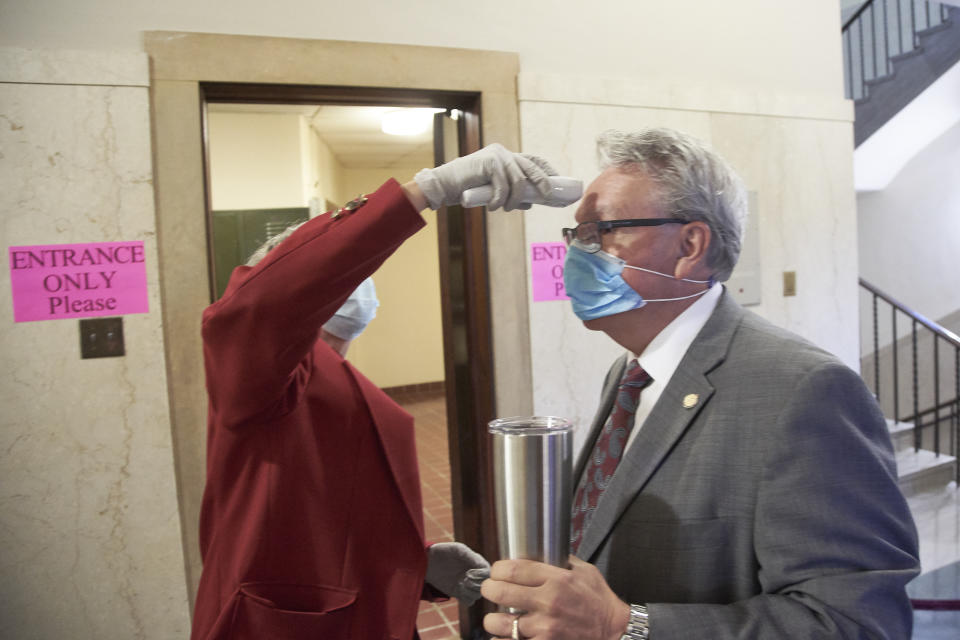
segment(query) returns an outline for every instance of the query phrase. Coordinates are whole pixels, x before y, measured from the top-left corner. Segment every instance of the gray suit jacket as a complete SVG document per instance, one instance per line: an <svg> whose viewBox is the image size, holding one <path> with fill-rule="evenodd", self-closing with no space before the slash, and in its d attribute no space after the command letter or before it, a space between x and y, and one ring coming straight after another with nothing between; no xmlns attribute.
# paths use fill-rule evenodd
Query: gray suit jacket
<svg viewBox="0 0 960 640"><path fill-rule="evenodd" d="M577 555L598 567L614 591L627 602L648 604L652 639L661 640L704 638L910 638L912 610L904 587L919 571L916 530L898 485L890 437L881 411L857 374L827 353L741 308L725 292L637 435L595 511ZM626 357L616 361L605 380L601 405L575 470L578 479L599 428L608 415ZM685 408L684 399L697 395L695 406Z"/></svg>

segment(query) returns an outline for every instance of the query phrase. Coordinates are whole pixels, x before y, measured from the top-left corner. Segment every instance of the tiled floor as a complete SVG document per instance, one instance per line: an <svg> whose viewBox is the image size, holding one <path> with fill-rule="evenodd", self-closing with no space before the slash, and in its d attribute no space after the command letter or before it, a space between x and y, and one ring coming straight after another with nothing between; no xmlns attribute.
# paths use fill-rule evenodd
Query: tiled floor
<svg viewBox="0 0 960 640"><path fill-rule="evenodd" d="M960 494L955 483L951 484L938 491L929 491L912 497L908 500L918 529L922 573L908 587L908 592L912 598L936 600L960 599ZM913 640L954 640L960 637L960 611L942 611L916 610L914 616L914 627Z"/></svg>
<svg viewBox="0 0 960 640"><path fill-rule="evenodd" d="M917 526L920 544L921 567L925 574L960 560L960 491L954 482L940 490L928 491L909 498L910 506Z"/></svg>
<svg viewBox="0 0 960 640"><path fill-rule="evenodd" d="M960 562L956 562L930 572L925 572L911 583L908 588L911 597L920 600L930 600L942 606L953 606L960 600ZM913 640L956 640L960 635L960 610L941 610L920 608L915 610ZM951 600L953 603L945 603L944 600Z"/></svg>
<svg viewBox="0 0 960 640"><path fill-rule="evenodd" d="M415 419L417 446L424 506L425 531L428 543L454 540L450 492L450 474L447 448L445 403L442 391L413 391L392 395ZM960 556L960 491L954 483L940 491L928 492L911 498L910 503L919 532L921 563L924 575L913 588L930 585L928 577L938 576L937 584L949 579L953 593L960 589L960 570L956 569ZM417 626L422 640L450 640L458 638L458 602L451 600L444 603L421 603ZM960 632L953 634L958 618L942 613L918 612L916 640L960 637ZM926 593L926 588L923 597L952 597L948 594ZM955 568L948 574L939 570L949 566Z"/></svg>
<svg viewBox="0 0 960 640"><path fill-rule="evenodd" d="M415 418L415 431L423 499L425 534L428 543L454 541L452 512L450 494L450 474L446 430L446 409L443 391L413 391L390 394ZM459 638L458 603L455 599L440 603L421 602L417 626L421 640L447 640Z"/></svg>

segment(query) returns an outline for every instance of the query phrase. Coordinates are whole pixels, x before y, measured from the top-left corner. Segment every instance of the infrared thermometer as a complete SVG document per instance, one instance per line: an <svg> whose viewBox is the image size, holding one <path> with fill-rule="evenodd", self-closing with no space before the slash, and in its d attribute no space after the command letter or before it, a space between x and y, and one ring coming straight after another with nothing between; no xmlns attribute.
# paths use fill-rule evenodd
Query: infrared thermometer
<svg viewBox="0 0 960 640"><path fill-rule="evenodd" d="M532 184L526 184L521 202L527 204L541 204L553 207L563 207L571 204L581 198L583 190L582 181L573 178L557 176L552 176L548 179L552 192L545 199ZM484 185L465 190L461 196L461 206L466 207L476 207L488 205L493 196L493 189L491 185Z"/></svg>

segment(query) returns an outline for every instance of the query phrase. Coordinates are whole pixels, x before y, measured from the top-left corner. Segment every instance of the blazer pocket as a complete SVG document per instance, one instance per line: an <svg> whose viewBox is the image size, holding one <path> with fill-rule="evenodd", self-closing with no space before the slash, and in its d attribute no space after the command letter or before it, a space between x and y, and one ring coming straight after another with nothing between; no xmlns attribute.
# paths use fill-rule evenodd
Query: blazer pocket
<svg viewBox="0 0 960 640"><path fill-rule="evenodd" d="M230 632L227 636L231 640L287 640L346 639L350 637L357 591L332 586L253 582L241 584L236 596L237 601Z"/></svg>

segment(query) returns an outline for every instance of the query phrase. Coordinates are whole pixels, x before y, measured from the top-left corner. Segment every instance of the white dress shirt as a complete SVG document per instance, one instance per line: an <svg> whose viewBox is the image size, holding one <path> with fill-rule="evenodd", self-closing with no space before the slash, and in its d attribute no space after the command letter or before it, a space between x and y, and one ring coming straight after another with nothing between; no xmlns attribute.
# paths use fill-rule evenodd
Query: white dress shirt
<svg viewBox="0 0 960 640"><path fill-rule="evenodd" d="M652 377L652 382L642 390L633 428L627 442L625 450L630 447L640 429L656 403L692 342L703 327L714 310L723 290L722 284L716 283L692 305L685 310L659 333L639 356L628 351L628 358L638 358L640 366Z"/></svg>

